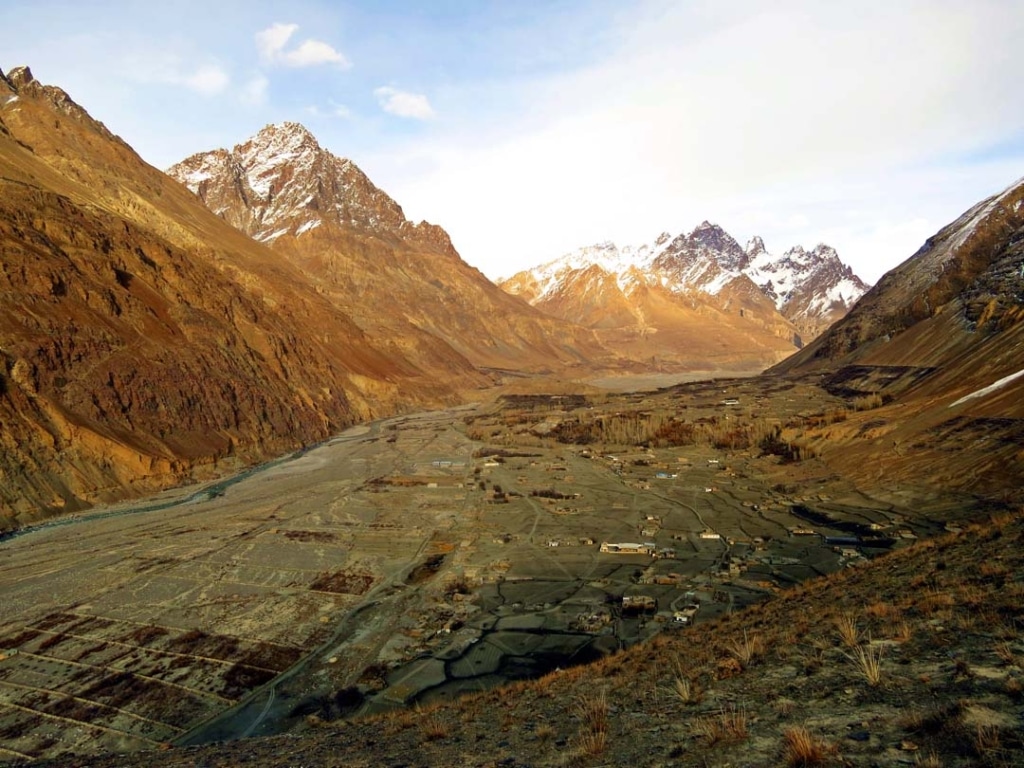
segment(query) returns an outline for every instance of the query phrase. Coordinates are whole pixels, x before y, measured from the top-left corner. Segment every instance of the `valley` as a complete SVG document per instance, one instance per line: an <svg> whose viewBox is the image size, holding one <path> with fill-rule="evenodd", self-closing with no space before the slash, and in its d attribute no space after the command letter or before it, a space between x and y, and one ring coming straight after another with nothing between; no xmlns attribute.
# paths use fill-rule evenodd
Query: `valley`
<svg viewBox="0 0 1024 768"><path fill-rule="evenodd" d="M853 406L811 382L765 378L693 382L658 391L576 395L506 393L488 402L373 422L234 478L51 523L0 543L0 579L4 583L5 623L0 642L0 723L5 757L120 751L278 733L329 719L439 701L601 657L656 635L728 614L812 577L832 573L937 532L976 511L964 500L872 489L869 495L813 455L797 456L776 445L776 425L825 423Z"/></svg>

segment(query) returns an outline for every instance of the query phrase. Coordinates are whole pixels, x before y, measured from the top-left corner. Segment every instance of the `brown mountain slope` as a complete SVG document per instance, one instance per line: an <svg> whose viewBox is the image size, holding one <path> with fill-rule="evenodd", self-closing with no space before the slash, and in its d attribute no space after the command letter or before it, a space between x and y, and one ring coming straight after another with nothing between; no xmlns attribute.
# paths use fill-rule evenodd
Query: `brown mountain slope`
<svg viewBox="0 0 1024 768"><path fill-rule="evenodd" d="M992 499L1020 499L1024 464L1024 316L1024 183L1019 183L977 205L927 241L913 257L886 275L845 317L805 349L771 371L780 375L821 377L828 390L851 398L865 410L825 430L802 436L838 470L860 480L908 488L938 482Z"/></svg>
<svg viewBox="0 0 1024 768"><path fill-rule="evenodd" d="M565 276L556 289L538 298L529 283L529 273L521 273L502 283L505 290L522 297L550 315L587 326L610 348L621 350L655 367L670 369L732 368L738 370L761 369L788 357L796 348L792 342L798 335L794 326L779 315L772 303L745 277L735 281L714 297L696 292L684 294L639 279L623 289L616 277L594 265Z"/></svg>
<svg viewBox="0 0 1024 768"><path fill-rule="evenodd" d="M0 524L6 525L116 497L130 496L183 481L217 462L248 462L325 437L353 421L408 406L454 399L451 381L473 386L481 380L469 362L454 360L446 383L430 378L393 349L381 349L298 270L208 212L187 190L151 167L58 89L38 84L24 67L0 81L0 416Z"/></svg>
<svg viewBox="0 0 1024 768"><path fill-rule="evenodd" d="M577 366L589 359L610 357L589 332L548 317L503 292L460 258L443 229L424 222L414 224L406 219L400 206L372 183L356 165L323 149L305 128L292 122L268 126L230 152L222 149L194 155L167 171L199 195L209 208L247 234L267 244L302 269L338 305L374 338L383 340L438 377L449 377L454 360L467 360L476 366L525 370L549 370Z"/></svg>
<svg viewBox="0 0 1024 768"><path fill-rule="evenodd" d="M1019 513L919 544L852 569L806 583L757 606L671 634L600 661L446 704L367 720L324 723L311 717L307 733L150 753L94 757L67 757L36 764L69 768L142 768L157 760L164 768L258 766L264 768L402 765L525 766L608 765L663 766L946 766L1020 766L1024 747L1020 725L1024 712L1024 520Z"/></svg>

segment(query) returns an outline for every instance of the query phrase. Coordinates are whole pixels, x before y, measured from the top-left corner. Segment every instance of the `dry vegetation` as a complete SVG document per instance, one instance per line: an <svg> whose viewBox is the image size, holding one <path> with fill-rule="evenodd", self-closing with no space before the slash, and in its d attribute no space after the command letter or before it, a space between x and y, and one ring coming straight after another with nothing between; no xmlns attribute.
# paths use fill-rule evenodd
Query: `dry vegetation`
<svg viewBox="0 0 1024 768"><path fill-rule="evenodd" d="M717 765L998 767L1020 765L1024 744L1019 724L1024 713L1024 515L1003 516L892 554L860 568L803 584L768 602L671 636L664 636L603 660L438 707L321 727L306 738L248 742L203 751L201 761L212 768L238 764L332 766L343 753L346 767L398 763L413 765ZM146 757L102 758L61 765L129 766L146 764ZM197 764L197 754L171 751L160 756L165 768Z"/></svg>

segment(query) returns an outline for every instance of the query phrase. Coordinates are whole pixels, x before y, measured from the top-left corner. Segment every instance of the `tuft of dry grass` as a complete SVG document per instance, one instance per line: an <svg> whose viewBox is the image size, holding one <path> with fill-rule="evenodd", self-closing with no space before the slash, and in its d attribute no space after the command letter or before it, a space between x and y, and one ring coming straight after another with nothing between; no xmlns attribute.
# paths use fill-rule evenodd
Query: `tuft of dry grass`
<svg viewBox="0 0 1024 768"><path fill-rule="evenodd" d="M723 707L716 715L698 717L694 721L695 736L709 746L720 743L741 741L746 739L748 735L748 718L745 710L731 706L727 708Z"/></svg>
<svg viewBox="0 0 1024 768"><path fill-rule="evenodd" d="M905 618L898 618L893 620L889 627L889 637L894 641L900 643L906 643L913 637L913 627Z"/></svg>
<svg viewBox="0 0 1024 768"><path fill-rule="evenodd" d="M608 704L606 692L602 689L593 695L580 695L577 699L575 711L581 722L580 732L607 732L608 726Z"/></svg>
<svg viewBox="0 0 1024 768"><path fill-rule="evenodd" d="M870 605L865 608L864 612L869 618L878 619L894 618L899 616L901 612L898 607L890 603L880 601Z"/></svg>
<svg viewBox="0 0 1024 768"><path fill-rule="evenodd" d="M672 694L679 699L682 703L687 705L699 703L703 699L704 691L698 682L685 673L681 666L677 664L675 675L669 688Z"/></svg>
<svg viewBox="0 0 1024 768"><path fill-rule="evenodd" d="M975 752L978 757L984 757L993 753L1000 749L1001 741L999 730L996 726L983 725L979 723L976 727L973 735L972 742Z"/></svg>
<svg viewBox="0 0 1024 768"><path fill-rule="evenodd" d="M882 681L882 668L881 661L884 653L883 646L874 646L870 645L856 647L852 653L845 654L853 663L859 673L871 687L877 687Z"/></svg>
<svg viewBox="0 0 1024 768"><path fill-rule="evenodd" d="M1004 691L1011 699L1018 700L1024 698L1024 684L1019 678L1013 677L1007 677L1004 686Z"/></svg>
<svg viewBox="0 0 1024 768"><path fill-rule="evenodd" d="M995 654L1005 666L1018 666L1019 664L1014 649L1010 643L1004 641L996 645L994 650Z"/></svg>
<svg viewBox="0 0 1024 768"><path fill-rule="evenodd" d="M590 757L598 755L605 751L607 744L607 733L604 731L595 731L597 732L583 733L578 734L574 742L575 748L575 752L581 756L585 756Z"/></svg>
<svg viewBox="0 0 1024 768"><path fill-rule="evenodd" d="M726 649L740 665L744 670L764 653L764 644L762 636L756 633L750 635L744 628L742 641L734 638L726 642Z"/></svg>
<svg viewBox="0 0 1024 768"><path fill-rule="evenodd" d="M581 763L587 758L602 754L607 747L608 715L609 710L606 691L602 689L595 694L579 696L576 701L575 712L580 721L579 730L572 742L573 747L566 755L564 762L568 765L576 765Z"/></svg>
<svg viewBox="0 0 1024 768"><path fill-rule="evenodd" d="M780 717L788 717L794 710L796 706L796 702L794 700L786 698L780 698L773 702L773 707Z"/></svg>
<svg viewBox="0 0 1024 768"><path fill-rule="evenodd" d="M434 711L422 716L420 723L420 732L424 739L428 741L437 741L448 737L450 732L448 724L441 718L438 712Z"/></svg>
<svg viewBox="0 0 1024 768"><path fill-rule="evenodd" d="M915 759L914 765L923 768L943 768L942 763L938 755L932 752L925 756L920 756Z"/></svg>
<svg viewBox="0 0 1024 768"><path fill-rule="evenodd" d="M852 649L856 649L860 645L861 633L854 616L850 613L843 613L834 620L839 637L843 644Z"/></svg>
<svg viewBox="0 0 1024 768"><path fill-rule="evenodd" d="M785 764L791 768L807 768L824 765L827 761L837 753L836 747L816 738L803 726L797 726L784 730L783 757Z"/></svg>
<svg viewBox="0 0 1024 768"><path fill-rule="evenodd" d="M543 723L536 726L534 733L535 738L540 742L545 743L550 740L555 736L556 732L555 728L548 723Z"/></svg>

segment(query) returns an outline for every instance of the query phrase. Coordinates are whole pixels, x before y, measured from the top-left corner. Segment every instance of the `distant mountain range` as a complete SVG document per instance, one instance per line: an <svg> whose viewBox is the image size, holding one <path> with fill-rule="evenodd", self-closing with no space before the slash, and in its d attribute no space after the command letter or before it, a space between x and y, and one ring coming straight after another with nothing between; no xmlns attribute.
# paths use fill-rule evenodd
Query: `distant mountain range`
<svg viewBox="0 0 1024 768"><path fill-rule="evenodd" d="M822 243L809 252L797 245L779 256L770 255L760 237L752 238L745 248L719 226L705 221L691 232L673 237L665 232L649 244L620 247L610 242L586 247L501 281L502 287L553 315L598 328L648 326L646 305L652 288L686 306L704 305L708 310L754 316L763 329L783 338L789 333L782 319L790 322L796 333L789 336L795 347L803 345L845 314L869 287L840 260L834 249ZM771 303L759 301L758 292ZM781 317L772 316L770 304Z"/></svg>

